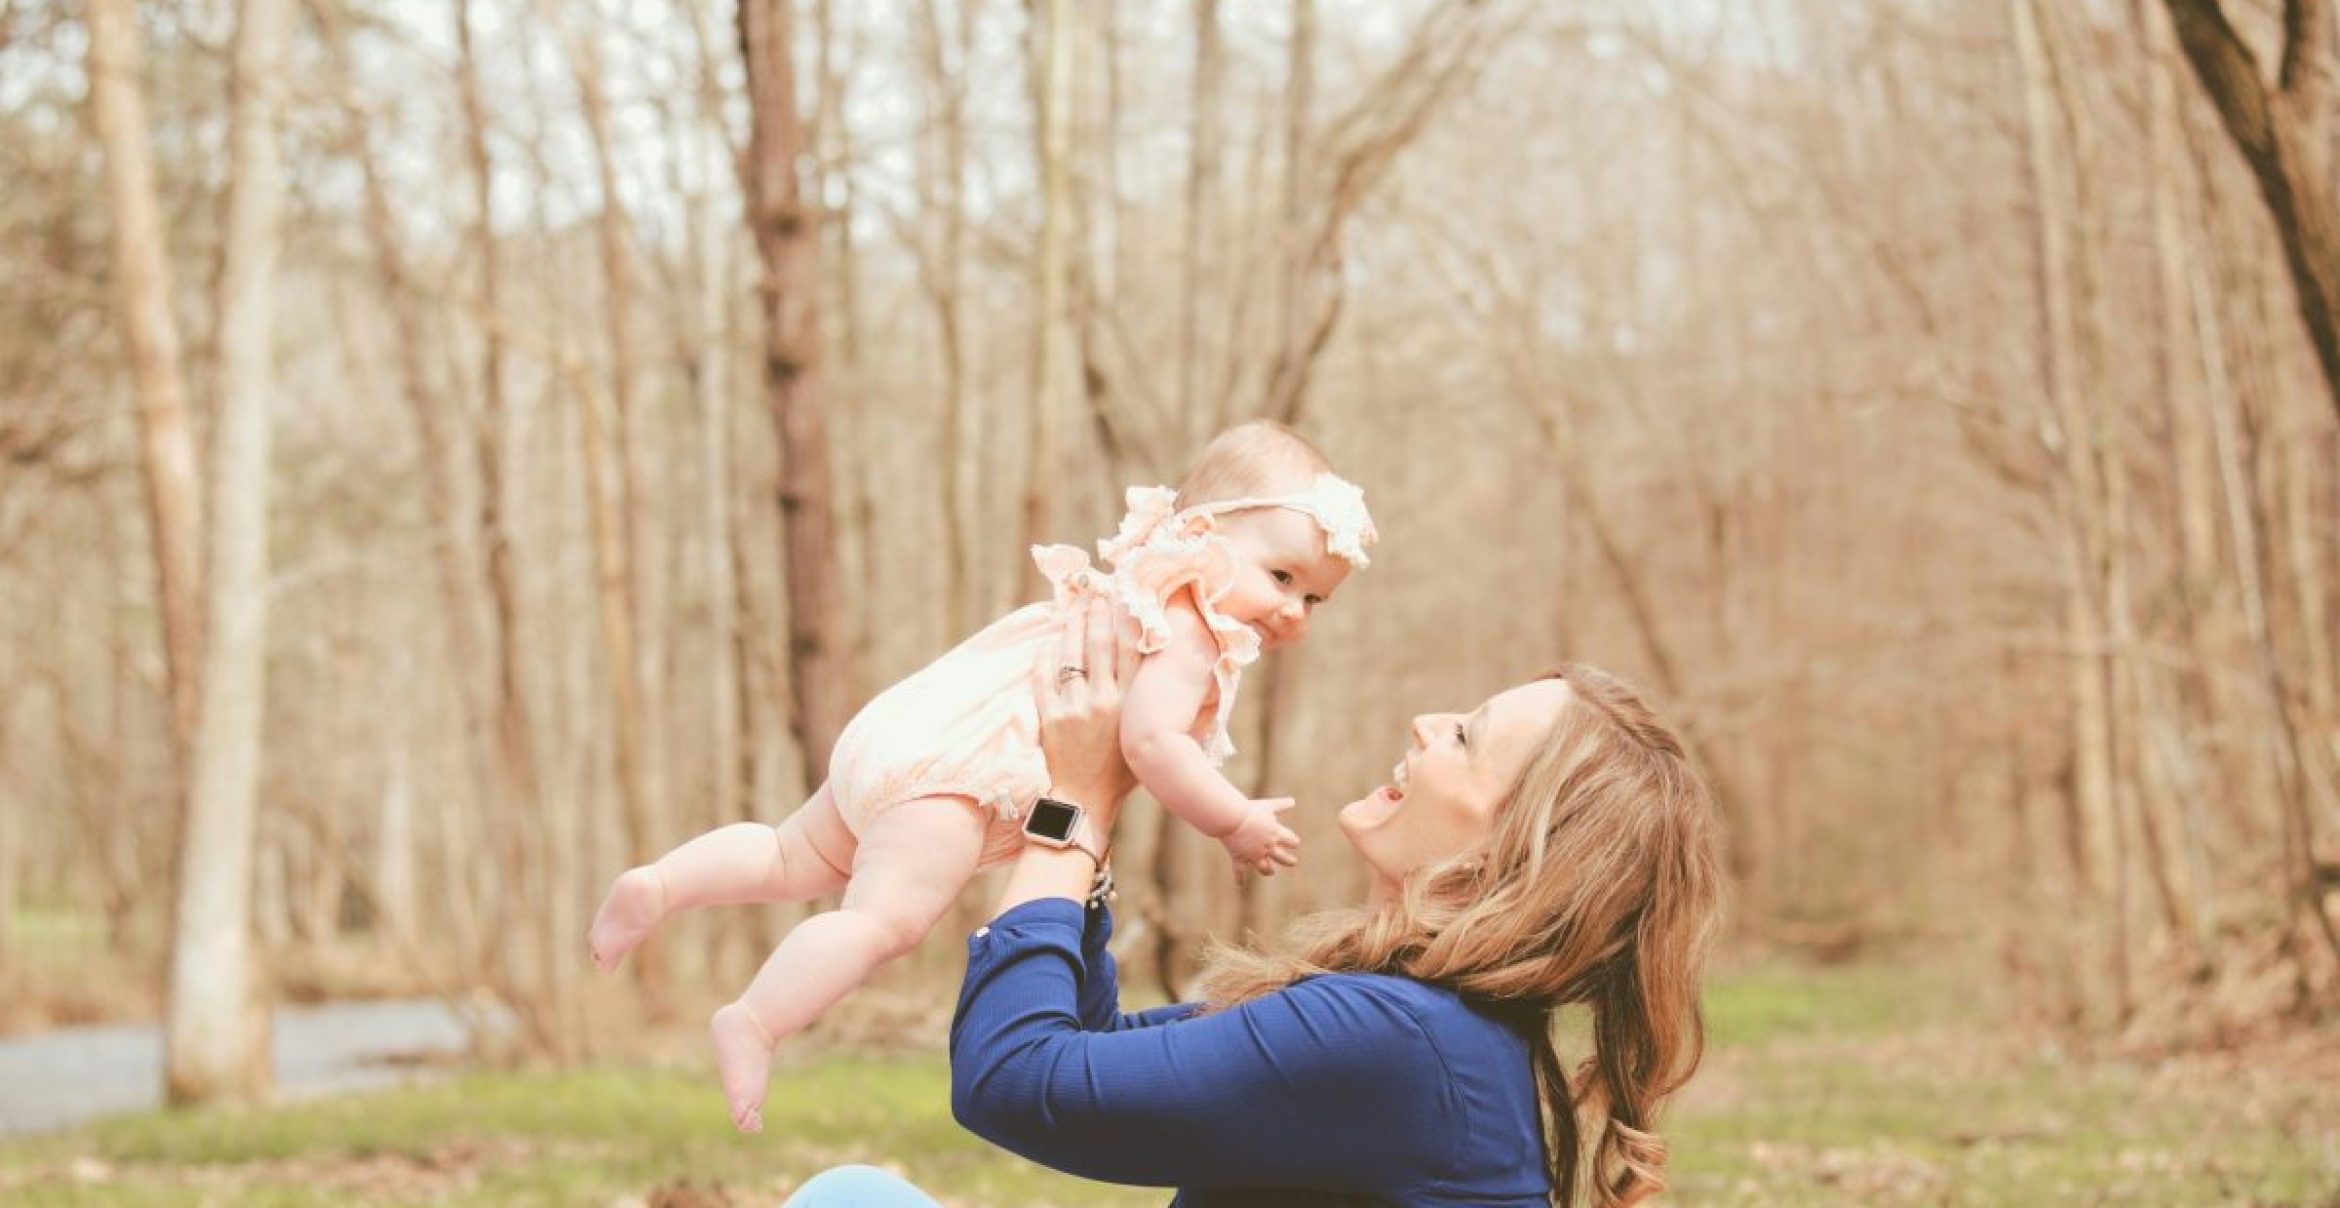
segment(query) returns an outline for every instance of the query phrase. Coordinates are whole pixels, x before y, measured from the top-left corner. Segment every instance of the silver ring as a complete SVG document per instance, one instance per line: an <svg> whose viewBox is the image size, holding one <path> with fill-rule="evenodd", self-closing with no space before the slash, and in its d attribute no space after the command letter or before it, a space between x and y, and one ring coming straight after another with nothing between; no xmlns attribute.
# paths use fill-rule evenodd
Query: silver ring
<svg viewBox="0 0 2340 1208"><path fill-rule="evenodd" d="M1067 665L1060 668L1057 673L1056 680L1058 686L1062 687L1075 679L1085 678L1088 674L1085 668L1073 665Z"/></svg>

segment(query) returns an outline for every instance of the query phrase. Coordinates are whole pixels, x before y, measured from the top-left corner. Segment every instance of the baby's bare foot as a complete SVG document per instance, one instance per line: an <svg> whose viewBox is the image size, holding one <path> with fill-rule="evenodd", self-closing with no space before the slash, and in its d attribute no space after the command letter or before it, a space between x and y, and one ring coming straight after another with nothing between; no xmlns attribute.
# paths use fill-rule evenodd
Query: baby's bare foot
<svg viewBox="0 0 2340 1208"><path fill-rule="evenodd" d="M665 887L659 874L650 866L638 866L618 876L588 931L589 950L594 963L605 972L614 969L629 951L639 944L661 920L665 912Z"/></svg>
<svg viewBox="0 0 2340 1208"><path fill-rule="evenodd" d="M742 1132L755 1133L762 1129L761 1106L767 1090L770 1065L775 1043L745 1007L736 1002L718 1009L709 1022L716 1053L718 1068L735 1126Z"/></svg>

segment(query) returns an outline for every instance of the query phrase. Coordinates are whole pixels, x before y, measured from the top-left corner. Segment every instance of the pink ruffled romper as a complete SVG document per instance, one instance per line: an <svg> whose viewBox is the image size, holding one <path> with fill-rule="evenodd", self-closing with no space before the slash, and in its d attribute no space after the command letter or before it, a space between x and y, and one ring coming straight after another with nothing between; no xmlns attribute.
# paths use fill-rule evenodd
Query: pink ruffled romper
<svg viewBox="0 0 2340 1208"><path fill-rule="evenodd" d="M880 812L897 803L935 795L961 795L985 811L989 825L982 864L1005 861L1022 848L1021 817L1050 781L1037 740L1037 706L1031 688L1034 662L1058 643L1065 610L1101 591L1137 622L1141 655L1162 650L1169 639L1167 608L1181 592L1190 592L1220 650L1212 670L1216 701L1197 717L1193 735L1216 765L1235 752L1227 728L1242 670L1260 656L1260 638L1249 626L1219 613L1214 605L1232 581L1234 563L1208 512L1177 513L1172 488L1135 486L1126 493L1129 511L1115 537L1097 543L1108 572L1093 571L1087 555L1074 546L1033 546L1032 555L1052 589L1052 599L1018 608L871 700L845 727L832 752L828 787L842 817L859 837Z"/></svg>

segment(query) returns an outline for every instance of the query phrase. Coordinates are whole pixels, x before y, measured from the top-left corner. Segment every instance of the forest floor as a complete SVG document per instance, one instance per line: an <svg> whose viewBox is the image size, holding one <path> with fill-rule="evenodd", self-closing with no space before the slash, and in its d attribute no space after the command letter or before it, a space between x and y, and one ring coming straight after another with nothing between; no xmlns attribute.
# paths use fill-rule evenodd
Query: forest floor
<svg viewBox="0 0 2340 1208"><path fill-rule="evenodd" d="M2340 1035L2330 1028L2261 1041L2243 1050L2149 1060L2077 1056L1998 1024L1943 974L1871 965L1825 968L1764 964L1727 971L1710 987L1710 1057L1664 1123L1674 1156L1670 1203L1750 1205L2295 1205L2340 1208ZM0 1202L51 1205L398 1203L695 1206L777 1204L801 1177L828 1165L866 1160L898 1169L953 1205L1161 1205L1167 1193L1079 1184L984 1146L950 1121L944 1060L935 1048L888 1052L829 1045L785 1060L759 1137L733 1135L706 1065L678 1035L668 1060L561 1073L478 1073L382 1093L306 1101L263 1110L133 1114L0 1145Z"/></svg>

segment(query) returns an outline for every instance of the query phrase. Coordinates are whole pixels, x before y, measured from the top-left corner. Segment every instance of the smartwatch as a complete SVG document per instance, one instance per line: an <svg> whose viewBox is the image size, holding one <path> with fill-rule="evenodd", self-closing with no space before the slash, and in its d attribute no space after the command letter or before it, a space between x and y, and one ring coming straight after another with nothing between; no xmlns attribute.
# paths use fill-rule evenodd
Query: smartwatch
<svg viewBox="0 0 2340 1208"><path fill-rule="evenodd" d="M1102 868L1105 863L1105 855L1091 837L1086 812L1080 805L1043 795L1036 799L1024 817L1023 830L1029 840L1054 848L1073 848L1087 854Z"/></svg>

